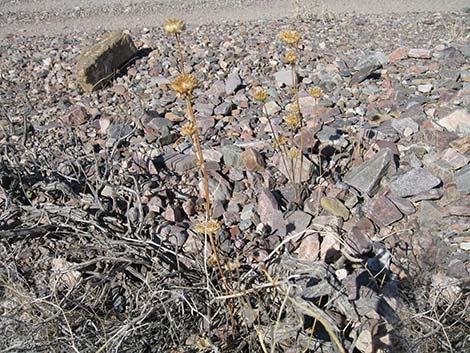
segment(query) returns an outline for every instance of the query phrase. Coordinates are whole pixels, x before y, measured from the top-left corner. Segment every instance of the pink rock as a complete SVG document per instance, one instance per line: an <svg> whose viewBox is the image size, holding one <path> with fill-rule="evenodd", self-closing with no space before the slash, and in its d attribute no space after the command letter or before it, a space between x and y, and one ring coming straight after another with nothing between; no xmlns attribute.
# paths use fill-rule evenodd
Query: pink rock
<svg viewBox="0 0 470 353"><path fill-rule="evenodd" d="M380 196L375 198L368 200L365 207L365 212L367 216L371 219L378 225L382 227L387 226L394 223L402 218L403 216L396 206L387 198L383 196Z"/></svg>
<svg viewBox="0 0 470 353"><path fill-rule="evenodd" d="M431 52L429 49L419 48L412 48L414 49L409 49L408 53L408 57L410 58L425 59L430 59L431 57Z"/></svg>
<svg viewBox="0 0 470 353"><path fill-rule="evenodd" d="M468 130L470 131L470 114L463 109L460 109L455 111L443 118L438 121L439 124L444 127L449 131L458 132L460 131L465 132Z"/></svg>
<svg viewBox="0 0 470 353"><path fill-rule="evenodd" d="M69 110L68 114L62 119L63 123L67 124L68 125L80 125L85 123L88 119L88 114L86 109L82 106L78 105L73 105Z"/></svg>
<svg viewBox="0 0 470 353"><path fill-rule="evenodd" d="M405 48L401 47L396 49L389 55L389 61L392 65L393 64L401 60L407 56L408 50Z"/></svg>
<svg viewBox="0 0 470 353"><path fill-rule="evenodd" d="M320 251L320 242L319 235L316 233L307 236L303 239L298 250L298 259L302 261L309 261L313 262L318 260L319 255Z"/></svg>
<svg viewBox="0 0 470 353"><path fill-rule="evenodd" d="M170 222L178 222L182 220L182 215L179 209L171 206L169 205L166 209L163 216L164 216L165 219Z"/></svg>
<svg viewBox="0 0 470 353"><path fill-rule="evenodd" d="M333 262L340 254L340 248L341 246L339 242L338 237L330 233L326 233L324 236L321 244L320 255L322 261L332 260Z"/></svg>

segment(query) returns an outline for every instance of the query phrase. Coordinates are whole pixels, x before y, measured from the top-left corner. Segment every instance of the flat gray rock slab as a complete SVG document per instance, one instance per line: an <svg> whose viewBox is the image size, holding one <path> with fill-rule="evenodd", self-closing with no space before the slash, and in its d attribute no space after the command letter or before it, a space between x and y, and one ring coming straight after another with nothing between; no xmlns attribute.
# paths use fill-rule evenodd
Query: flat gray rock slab
<svg viewBox="0 0 470 353"><path fill-rule="evenodd" d="M470 165L467 165L467 166L458 171L454 176L457 188L459 191L465 194L470 194Z"/></svg>
<svg viewBox="0 0 470 353"><path fill-rule="evenodd" d="M390 185L390 189L393 194L397 196L402 197L414 196L429 190L437 186L441 183L441 180L435 176L425 169L421 168L415 168L400 176L394 181Z"/></svg>
<svg viewBox="0 0 470 353"><path fill-rule="evenodd" d="M350 171L344 178L344 182L352 186L356 189L372 197L377 192L381 179L387 172L391 162L392 162L392 152L387 148L377 153L373 158Z"/></svg>

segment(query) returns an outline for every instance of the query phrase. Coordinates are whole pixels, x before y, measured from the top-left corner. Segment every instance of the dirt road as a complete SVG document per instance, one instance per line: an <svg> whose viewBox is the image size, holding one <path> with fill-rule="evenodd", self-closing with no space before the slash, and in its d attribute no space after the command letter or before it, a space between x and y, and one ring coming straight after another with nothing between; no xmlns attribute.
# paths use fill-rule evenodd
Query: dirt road
<svg viewBox="0 0 470 353"><path fill-rule="evenodd" d="M79 31L93 31L99 29L139 28L160 25L167 17L182 17L191 24L256 19L263 18L270 19L296 15L298 10L303 14L327 13L340 14L344 12L376 13L459 10L469 5L468 0L416 0L412 1L404 0L242 0L97 0L0 0L0 33L51 34Z"/></svg>

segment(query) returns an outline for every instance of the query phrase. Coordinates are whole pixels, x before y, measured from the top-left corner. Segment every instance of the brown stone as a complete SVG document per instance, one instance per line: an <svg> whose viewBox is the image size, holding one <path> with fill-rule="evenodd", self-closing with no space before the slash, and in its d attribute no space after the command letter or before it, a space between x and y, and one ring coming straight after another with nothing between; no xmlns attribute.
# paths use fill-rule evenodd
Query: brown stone
<svg viewBox="0 0 470 353"><path fill-rule="evenodd" d="M262 155L257 151L252 148L246 148L242 155L242 158L246 169L249 171L262 172L265 168L265 161Z"/></svg>
<svg viewBox="0 0 470 353"><path fill-rule="evenodd" d="M378 226L387 226L401 219L403 216L401 212L398 209L389 199L384 196L379 196L368 201L365 208L366 215L375 222Z"/></svg>
<svg viewBox="0 0 470 353"><path fill-rule="evenodd" d="M107 35L99 42L91 47L82 51L77 61L76 72L76 76L79 83L84 91L91 92L97 89L108 80L125 64L136 55L137 50L130 36L122 32L112 32Z"/></svg>

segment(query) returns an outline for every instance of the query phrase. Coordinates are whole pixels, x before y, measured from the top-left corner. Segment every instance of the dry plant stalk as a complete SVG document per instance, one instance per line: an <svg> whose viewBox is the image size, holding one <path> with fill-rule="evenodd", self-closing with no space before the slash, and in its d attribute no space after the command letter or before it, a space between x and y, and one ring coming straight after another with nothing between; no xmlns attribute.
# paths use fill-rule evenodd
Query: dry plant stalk
<svg viewBox="0 0 470 353"><path fill-rule="evenodd" d="M199 128L198 127L192 103L194 89L198 87L198 81L194 75L186 73L181 40L181 34L186 28L184 21L177 19L168 19L164 26L165 33L169 35L174 35L177 45L181 74L172 82L171 87L186 103L187 114L191 120L182 127L182 134L190 137L195 145L198 162L201 171L205 201L205 222L201 223L196 226L196 232L208 235L216 265L221 276L224 287L228 294L230 290L224 271L222 267L214 236L215 236L220 228L219 222L211 219L211 205L207 174L204 157L202 151Z"/></svg>
<svg viewBox="0 0 470 353"><path fill-rule="evenodd" d="M289 174L293 170L288 168L287 159L288 154L286 147L287 140L282 135L278 136L277 132L276 132L272 123L272 120L267 110L265 102L268 96L268 92L264 88L258 87L254 89L252 96L254 100L262 103L262 110L272 132L275 142L275 149L279 149L281 153L281 159L285 169L288 174L289 181L293 184L295 183L293 175Z"/></svg>

